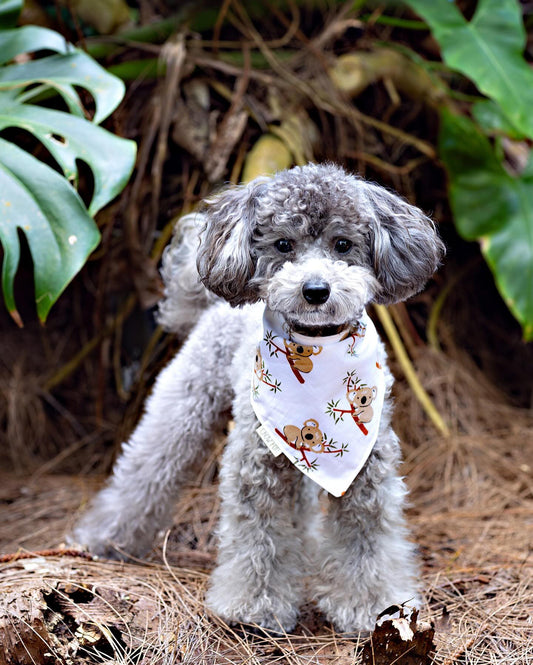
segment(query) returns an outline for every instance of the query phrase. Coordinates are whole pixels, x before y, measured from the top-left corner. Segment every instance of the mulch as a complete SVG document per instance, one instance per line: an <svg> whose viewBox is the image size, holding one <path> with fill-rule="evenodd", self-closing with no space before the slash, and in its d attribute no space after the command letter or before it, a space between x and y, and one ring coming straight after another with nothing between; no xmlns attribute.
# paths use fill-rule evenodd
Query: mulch
<svg viewBox="0 0 533 665"><path fill-rule="evenodd" d="M421 553L426 603L419 616L419 626L433 624L435 651L430 655L385 659L369 647L369 638L337 635L311 604L303 609L301 621L294 634L282 636L256 635L257 631L232 629L206 611L202 598L217 551L213 533L218 513L215 458L197 485L184 492L177 504L173 528L159 541L146 561L123 563L89 560L75 551L64 550L64 537L102 480L80 476L0 474L0 629L5 651L0 650L0 663L62 662L165 663L329 663L343 665L362 663L494 664L523 665L533 662L533 571L531 547L533 531L532 454L532 424L529 412L504 405L493 389L466 363L428 353L417 360L417 370L429 391L436 387L435 402L452 426L453 434L448 440L436 435L400 380L396 389L396 426L406 444L404 470L412 493L408 518Z"/></svg>

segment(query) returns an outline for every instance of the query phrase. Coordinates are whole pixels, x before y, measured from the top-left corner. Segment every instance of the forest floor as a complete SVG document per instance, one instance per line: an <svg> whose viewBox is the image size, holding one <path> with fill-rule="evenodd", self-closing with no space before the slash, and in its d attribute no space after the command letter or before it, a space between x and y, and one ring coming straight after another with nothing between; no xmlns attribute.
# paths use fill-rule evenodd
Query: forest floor
<svg viewBox="0 0 533 665"><path fill-rule="evenodd" d="M19 311L26 327L18 329L1 309L2 354L0 364L0 665L115 663L123 665L207 664L440 665L531 665L533 661L533 417L531 385L533 346L523 343L521 333L498 294L476 247L457 238L449 207L446 176L437 150L439 115L434 102L449 86L454 107L469 115L472 84L439 66L411 86L413 62L438 58L438 47L426 32L380 22L378 9L370 21L348 12L349 3L323 15L292 2L290 18L277 10L250 19L241 3L222 2L215 22L162 44L102 40L111 50L105 65L139 62L141 67L113 121L112 130L138 142L139 157L135 174L122 196L98 216L103 243L56 305L44 327L34 318L32 258L24 247L17 283ZM177 340L156 330L150 310L162 293L156 266L176 220L225 182L237 182L255 171L262 173L269 153L256 150L261 144L288 162L335 161L366 178L385 184L432 214L449 249L445 268L427 290L403 307L415 370L452 433L448 439L436 433L395 363L395 426L404 447L404 473L410 489L409 523L420 550L425 601L415 639L425 635L423 624L433 624L435 649L417 655L405 639L405 654L390 657L378 652L378 640L337 635L309 603L294 634L274 638L231 629L205 610L203 597L216 554L217 458L213 457L198 484L181 495L171 532L162 537L146 560L128 564L95 560L62 547L66 535L104 478L86 474L109 468L118 443L127 437L142 410L143 401L162 363L170 357ZM332 85L328 69L341 55L354 53L370 63L387 42L401 55L406 45L418 55L405 66L379 68L352 98ZM167 3L141 2L140 23L148 26ZM146 76L144 59L160 56L165 65L159 77ZM70 39L79 40L78 24L72 23ZM531 145L510 143L519 155ZM82 174L81 183L90 191L92 178ZM430 318L437 340L430 343Z"/></svg>
<svg viewBox="0 0 533 665"><path fill-rule="evenodd" d="M295 633L278 638L262 637L229 628L204 608L203 597L217 547L213 534L217 518L216 459L212 460L198 484L183 494L176 508L174 526L154 549L148 560L131 563L96 561L57 549L100 481L85 477L38 474L23 477L0 473L0 611L0 664L53 663L294 663L329 663L337 665L364 663L411 665L415 663L524 665L533 662L533 562L531 556L533 525L533 498L531 488L531 419L527 411L502 405L496 392L467 364L426 353L416 365L425 385L437 395L437 404L454 431L448 440L433 433L418 405L400 381L396 389L397 428L406 441L404 470L412 494L408 518L421 552L426 603L419 618L434 625L436 650L429 656L385 659L363 649L368 640L337 635L310 604L305 608Z"/></svg>

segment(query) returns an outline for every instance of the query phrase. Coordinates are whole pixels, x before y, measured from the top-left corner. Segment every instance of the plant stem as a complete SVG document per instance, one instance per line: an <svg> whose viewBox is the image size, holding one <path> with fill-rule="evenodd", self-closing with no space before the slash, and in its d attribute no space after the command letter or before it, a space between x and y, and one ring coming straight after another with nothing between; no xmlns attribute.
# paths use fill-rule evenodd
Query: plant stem
<svg viewBox="0 0 533 665"><path fill-rule="evenodd" d="M382 305L374 305L375 309L407 380L412 390L428 416L438 431L447 439L450 435L450 431L428 394L422 385L418 376L410 360L392 319L386 307Z"/></svg>

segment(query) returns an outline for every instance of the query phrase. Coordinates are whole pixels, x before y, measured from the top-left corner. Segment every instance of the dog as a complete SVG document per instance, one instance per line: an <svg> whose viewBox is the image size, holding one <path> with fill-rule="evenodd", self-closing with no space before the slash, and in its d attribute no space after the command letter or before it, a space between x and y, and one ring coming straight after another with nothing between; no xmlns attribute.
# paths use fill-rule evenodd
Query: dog
<svg viewBox="0 0 533 665"><path fill-rule="evenodd" d="M346 330L353 330L347 360L358 354L354 346L369 323L361 324L369 303L391 304L404 300L421 290L440 264L445 250L432 221L420 210L385 188L348 173L336 164L306 164L227 189L207 200L203 211L184 217L163 257L162 272L166 295L159 306L158 321L165 328L187 337L177 355L159 375L140 422L123 448L107 486L98 494L74 531L73 540L101 557L144 556L159 531L171 523L173 503L181 487L191 479L212 448L215 430L223 426L231 409L234 421L220 465L221 509L217 563L205 601L212 610L229 623L255 624L268 631L293 631L303 602L310 597L339 632L371 631L378 614L393 604L421 602L416 547L411 543L403 513L406 489L398 471L401 455L398 439L391 427L391 377L381 340L377 342L382 399L378 425L375 407L373 422L358 428L340 401L332 401L328 417L321 411L320 422L327 418L329 430L341 416L354 437L376 423L375 441L355 478L341 496L328 495L328 510L316 509L320 487L310 478L319 460L338 460L351 445L351 440L326 442L314 460L301 458L298 469L286 454L275 454L258 431L259 424L249 391L253 374L256 392L275 393L288 400L288 381L297 382L290 372L277 384L256 379L272 376L260 367L284 348L276 339L258 355L265 310L278 316L285 336L315 348L332 338L347 339ZM313 357L313 375L325 361L325 351ZM310 375L300 376L298 390L306 390ZM305 423L306 413L291 420ZM305 410L306 398L296 402Z"/></svg>

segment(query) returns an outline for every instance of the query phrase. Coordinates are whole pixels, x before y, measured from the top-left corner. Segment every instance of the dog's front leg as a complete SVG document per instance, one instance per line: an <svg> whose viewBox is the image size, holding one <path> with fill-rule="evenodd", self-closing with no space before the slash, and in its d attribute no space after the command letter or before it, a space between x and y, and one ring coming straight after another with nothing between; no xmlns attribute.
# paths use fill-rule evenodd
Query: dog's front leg
<svg viewBox="0 0 533 665"><path fill-rule="evenodd" d="M234 350L228 340L238 339L242 323L238 312L225 305L207 311L179 353L161 373L147 402L145 414L123 449L107 487L98 494L76 528L71 540L88 548L91 552L105 557L114 558L130 555L141 556L150 548L157 532L169 522L176 492L212 448L213 430L223 411L230 407L233 394L229 378L229 368Z"/></svg>
<svg viewBox="0 0 533 665"><path fill-rule="evenodd" d="M373 629L378 614L391 605L405 603L418 606L418 571L414 545L409 541L403 513L406 490L403 482L395 470L399 455L395 434L391 431L384 433L364 468L342 498L330 498L328 514L323 518L316 564L316 593L320 608L341 632L367 631Z"/></svg>
<svg viewBox="0 0 533 665"><path fill-rule="evenodd" d="M236 428L231 432L222 463L220 488L222 500L222 511L219 532L218 565L213 574L206 602L218 615L230 622L256 623L266 629L279 632L292 630L296 622L302 594L302 576L306 569L307 563L299 526L295 526L295 512L301 475L284 456L275 458L254 432L258 425L251 411L248 398L248 415L236 414Z"/></svg>

